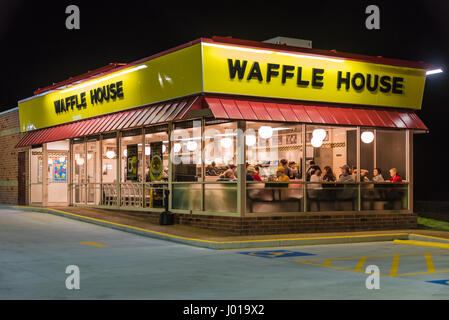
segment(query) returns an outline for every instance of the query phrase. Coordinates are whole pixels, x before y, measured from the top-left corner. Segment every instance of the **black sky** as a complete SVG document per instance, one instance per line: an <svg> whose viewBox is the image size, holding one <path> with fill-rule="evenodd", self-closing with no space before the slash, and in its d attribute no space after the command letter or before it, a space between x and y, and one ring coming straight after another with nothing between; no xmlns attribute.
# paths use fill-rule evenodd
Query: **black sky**
<svg viewBox="0 0 449 320"><path fill-rule="evenodd" d="M44 1L0 0L0 54L1 60L0 111L17 106L17 101L32 95L33 90L104 65L110 62L130 62L200 37L209 37L217 35L261 41L278 35L312 40L314 48L327 49L410 60L423 61L447 68L449 64L449 2L444 0L434 1L285 1L255 2L209 1L205 2L143 1L124 0L120 1ZM449 106L448 72L427 78L422 108L418 113L430 130L430 134L415 136L415 198L423 200L449 200L449 173L445 170L449 123L446 110ZM81 30L67 30L65 26L65 8L72 3L78 5L81 12ZM373 3L380 6L381 30L366 30L365 25L365 7Z"/></svg>

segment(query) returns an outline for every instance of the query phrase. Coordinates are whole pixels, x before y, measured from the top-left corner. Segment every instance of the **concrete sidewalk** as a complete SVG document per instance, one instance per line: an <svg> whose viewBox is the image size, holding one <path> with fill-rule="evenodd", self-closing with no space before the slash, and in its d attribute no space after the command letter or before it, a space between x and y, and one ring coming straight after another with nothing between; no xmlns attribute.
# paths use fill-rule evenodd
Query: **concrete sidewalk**
<svg viewBox="0 0 449 320"><path fill-rule="evenodd" d="M50 208L19 206L4 206L7 208L53 214L110 228L158 239L167 240L194 246L219 250L224 249L274 247L306 245L349 243L402 240L428 239L432 241L449 242L449 232L425 230L396 230L324 233L287 234L242 236L207 230L178 224L169 226L163 226L149 222L145 218L146 212L109 210L91 208L73 207Z"/></svg>

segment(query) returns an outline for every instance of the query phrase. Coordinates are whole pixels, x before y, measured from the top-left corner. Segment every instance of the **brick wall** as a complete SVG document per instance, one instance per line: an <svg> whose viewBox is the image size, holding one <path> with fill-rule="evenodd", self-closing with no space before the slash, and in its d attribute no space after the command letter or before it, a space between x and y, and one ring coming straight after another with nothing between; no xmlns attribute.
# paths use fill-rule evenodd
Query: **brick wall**
<svg viewBox="0 0 449 320"><path fill-rule="evenodd" d="M18 204L18 152L27 150L26 148L20 149L16 149L15 146L23 135L19 131L19 113L17 109L0 114L0 204ZM28 151L25 153L26 163L28 163ZM28 181L27 170L26 171L26 181ZM27 200L28 199L27 192L25 191ZM27 164L25 169L28 169Z"/></svg>
<svg viewBox="0 0 449 320"><path fill-rule="evenodd" d="M240 235L299 233L328 232L359 231L384 230L407 229L413 229L417 227L417 216L412 213L361 213L347 214L343 213L323 214L309 214L295 214L282 216L260 217L243 217L245 218L201 215L176 214L176 223L194 226L217 231L222 231Z"/></svg>

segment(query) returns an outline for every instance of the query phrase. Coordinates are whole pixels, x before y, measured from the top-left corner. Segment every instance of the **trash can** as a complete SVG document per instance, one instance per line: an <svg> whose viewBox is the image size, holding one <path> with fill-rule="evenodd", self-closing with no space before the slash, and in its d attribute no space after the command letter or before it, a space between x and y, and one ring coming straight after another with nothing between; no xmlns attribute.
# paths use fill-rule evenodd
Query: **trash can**
<svg viewBox="0 0 449 320"><path fill-rule="evenodd" d="M169 192L169 191L170 190L166 189L164 191L165 200L164 202L165 206L165 210L160 214L160 222L159 220L160 225L173 225L174 223L174 214L168 210Z"/></svg>

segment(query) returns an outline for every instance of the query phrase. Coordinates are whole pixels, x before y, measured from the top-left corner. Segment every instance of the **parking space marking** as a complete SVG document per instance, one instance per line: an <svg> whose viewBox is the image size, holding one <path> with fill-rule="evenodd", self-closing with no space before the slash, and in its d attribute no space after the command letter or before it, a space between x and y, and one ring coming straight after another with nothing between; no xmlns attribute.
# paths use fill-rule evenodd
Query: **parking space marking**
<svg viewBox="0 0 449 320"><path fill-rule="evenodd" d="M399 263L400 255L397 254L393 256L393 260L392 265L390 272L390 276L394 277L395 276L397 275L397 271L399 266Z"/></svg>
<svg viewBox="0 0 449 320"><path fill-rule="evenodd" d="M362 267L368 263L376 264L375 259L392 257L392 265L389 273L380 273L380 275L394 277L398 277L429 274L444 273L448 273L449 271L444 269L440 270L436 270L432 255L432 254L445 253L449 253L446 249L441 251L398 254L389 254L369 256L349 257L340 257L324 259L316 259L295 261L293 262L309 265L354 272L365 273ZM400 261L407 266L407 264L409 259L400 259L413 256L422 257L426 267L427 271L420 272L398 273ZM352 260L355 264L355 268L338 266L334 264L337 261L346 261L351 262ZM414 262L419 262L419 260Z"/></svg>
<svg viewBox="0 0 449 320"><path fill-rule="evenodd" d="M79 243L80 244L88 245L92 246L99 247L103 248L108 246L97 242L89 241L84 241Z"/></svg>
<svg viewBox="0 0 449 320"><path fill-rule="evenodd" d="M292 251L284 250L273 250L271 251L256 251L238 252L238 253L247 255L260 257L267 258L291 257L303 256L316 255L309 253Z"/></svg>
<svg viewBox="0 0 449 320"><path fill-rule="evenodd" d="M426 261L428 269L428 272L431 273L435 273L435 269L433 261L430 253L426 253L425 256Z"/></svg>

